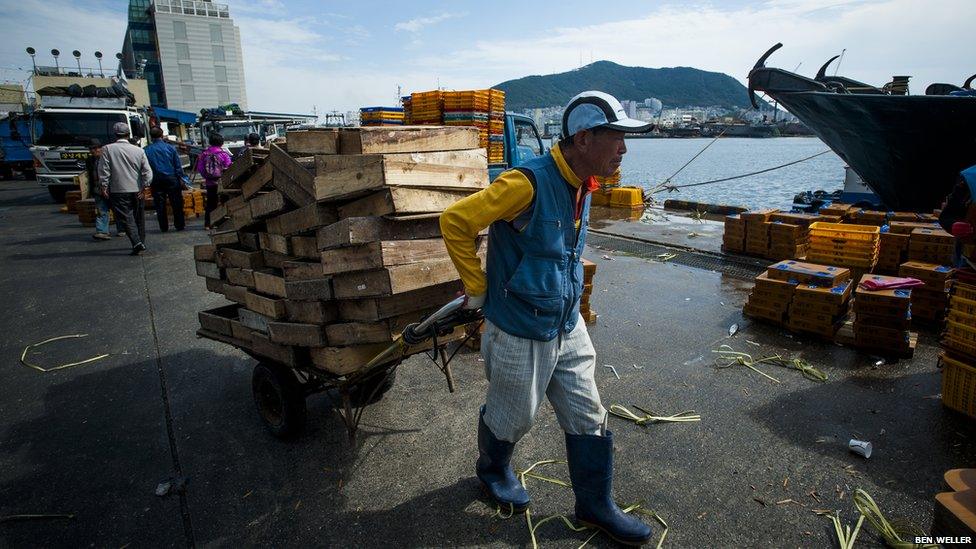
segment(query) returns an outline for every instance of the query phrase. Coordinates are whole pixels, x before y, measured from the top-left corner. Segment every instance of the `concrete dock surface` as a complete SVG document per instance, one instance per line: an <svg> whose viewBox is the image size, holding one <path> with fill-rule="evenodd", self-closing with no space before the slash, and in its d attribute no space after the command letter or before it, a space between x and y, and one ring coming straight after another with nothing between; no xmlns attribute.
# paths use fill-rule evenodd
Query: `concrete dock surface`
<svg viewBox="0 0 976 549"><path fill-rule="evenodd" d="M183 232L160 233L151 211L147 216L149 254L130 258L126 238L97 243L73 215L60 214L44 189L30 181L0 183L0 283L6 312L0 320L0 515L72 515L0 521L0 547L332 546L353 547L532 546L524 516L501 520L482 496L475 475L477 412L488 386L477 352L463 352L453 367L459 390L450 394L440 373L421 355L402 363L394 388L364 414L357 445L351 446L326 394L309 397L309 428L297 440L285 443L267 434L250 396L253 359L226 345L196 337L198 311L225 303L194 272L192 245L208 241L198 218ZM595 375L605 404L637 405L665 414L694 409L702 422L640 426L611 417L616 444L615 498L622 504L640 502L670 524L665 547L828 547L836 544L830 521L813 510L839 510L846 525L858 518L851 497L857 487L871 494L888 518L907 518L928 532L934 499L947 469L972 465L976 449L974 422L941 406L936 333L922 331L914 358L889 365L847 348L798 336L742 317L741 309L751 284L745 277L622 253L604 240L586 254L598 264L591 307L601 315L589 330L598 355ZM775 366L762 367L778 384L743 367L716 369L712 350L724 344L753 355L784 354L805 359L830 376L825 384ZM547 403L516 451L514 465L520 469L545 459L565 459L563 436ZM529 480L533 519L574 510L571 491L558 485ZM107 352L107 359L44 374L19 363L24 347L51 337L82 333L88 337L57 341L30 352L31 362L54 366ZM551 520L536 531L541 547L576 547L590 536ZM847 451L849 438L872 441L875 453L867 460ZM564 464L540 469L543 475L568 479ZM866 525L858 540L878 543L879 539ZM674 235L700 231L681 222ZM614 545L598 534L590 546ZM599 230L621 232L619 220ZM735 337L727 337L732 323L741 326ZM166 482L171 488L163 497L155 493Z"/></svg>

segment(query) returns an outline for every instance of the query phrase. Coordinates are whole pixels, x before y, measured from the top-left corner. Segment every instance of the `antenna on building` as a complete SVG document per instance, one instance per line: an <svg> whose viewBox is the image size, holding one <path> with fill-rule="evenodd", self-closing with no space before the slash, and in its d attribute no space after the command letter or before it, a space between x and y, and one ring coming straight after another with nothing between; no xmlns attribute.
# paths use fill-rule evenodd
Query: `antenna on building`
<svg viewBox="0 0 976 549"><path fill-rule="evenodd" d="M37 71L36 60L35 61L36 50L32 47L27 47L26 50L27 54L31 57L32 61L33 68L33 72L36 76Z"/></svg>
<svg viewBox="0 0 976 549"><path fill-rule="evenodd" d="M73 50L71 54L75 57L79 76L81 76L82 70L80 65L80 61L81 53L79 50Z"/></svg>
<svg viewBox="0 0 976 549"><path fill-rule="evenodd" d="M103 77L104 75L101 60L103 56L102 52L98 51L95 51L94 54L98 62L99 70L99 75Z"/></svg>
<svg viewBox="0 0 976 549"><path fill-rule="evenodd" d="M54 57L57 73L60 74L60 69L58 59L60 52L58 49L52 49L51 52L52 56Z"/></svg>

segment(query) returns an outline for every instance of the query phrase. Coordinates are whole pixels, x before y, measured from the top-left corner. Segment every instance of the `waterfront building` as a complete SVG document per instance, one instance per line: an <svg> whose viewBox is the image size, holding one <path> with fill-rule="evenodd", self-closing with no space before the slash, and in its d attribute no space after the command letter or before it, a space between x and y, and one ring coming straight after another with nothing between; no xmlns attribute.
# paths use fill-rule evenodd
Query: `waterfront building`
<svg viewBox="0 0 976 549"><path fill-rule="evenodd" d="M128 24L123 43L123 67L128 75L147 79L151 103L171 109L193 112L230 103L236 103L246 111L247 103L240 32L231 18L228 6L207 0L129 0L128 13Z"/></svg>

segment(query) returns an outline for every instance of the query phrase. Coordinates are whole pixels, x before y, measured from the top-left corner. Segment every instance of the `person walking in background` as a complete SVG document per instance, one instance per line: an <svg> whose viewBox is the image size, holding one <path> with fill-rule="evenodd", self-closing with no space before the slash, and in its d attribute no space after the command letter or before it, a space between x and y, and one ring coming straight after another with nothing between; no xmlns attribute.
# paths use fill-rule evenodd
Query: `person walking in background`
<svg viewBox="0 0 976 549"><path fill-rule="evenodd" d="M89 143L89 155L86 159L86 174L88 179L89 189L89 195L93 198L96 208L95 231L92 237L96 240L110 240L109 229L109 220L110 202L101 195L101 190L99 182L98 166L102 150L102 143L98 138L92 138Z"/></svg>
<svg viewBox="0 0 976 549"><path fill-rule="evenodd" d="M252 132L248 134L246 139L245 146L237 151L238 152L234 154L233 159L235 161L245 153L248 149L255 148L260 146L260 136L257 132Z"/></svg>
<svg viewBox="0 0 976 549"><path fill-rule="evenodd" d="M103 198L110 199L114 214L121 222L132 245L132 255L138 255L145 251L144 190L152 182L153 173L145 152L142 148L131 144L127 139L130 132L127 122L118 122L113 125L113 132L118 140L103 147L98 166L100 193Z"/></svg>
<svg viewBox="0 0 976 549"><path fill-rule="evenodd" d="M219 133L209 135L209 147L197 157L196 170L204 179L206 196L204 229L211 229L211 213L217 206L218 198L217 193L219 180L223 173L232 163L231 155L221 147L225 141Z"/></svg>
<svg viewBox="0 0 976 549"><path fill-rule="evenodd" d="M161 232L167 232L169 227L167 212L167 199L173 211L174 225L177 232L185 229L184 206L182 190L188 187L186 178L179 155L175 148L163 139L163 130L158 127L153 127L150 131L152 142L145 150L148 159L153 172L152 189L153 200L159 226Z"/></svg>

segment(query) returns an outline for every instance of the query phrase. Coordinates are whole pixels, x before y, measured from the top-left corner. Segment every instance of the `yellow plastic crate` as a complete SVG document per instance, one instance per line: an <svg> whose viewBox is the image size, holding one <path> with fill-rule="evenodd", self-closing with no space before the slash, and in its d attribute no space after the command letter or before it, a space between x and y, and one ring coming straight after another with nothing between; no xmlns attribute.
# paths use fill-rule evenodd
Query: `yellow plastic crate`
<svg viewBox="0 0 976 549"><path fill-rule="evenodd" d="M643 196L641 188L631 187L623 187L621 188L615 188L611 190L610 199L610 206L615 207L639 207L643 205Z"/></svg>
<svg viewBox="0 0 976 549"><path fill-rule="evenodd" d="M976 287L958 282L953 282L951 292L954 295L967 300L976 301Z"/></svg>
<svg viewBox="0 0 976 549"><path fill-rule="evenodd" d="M965 414L976 419L976 367L962 362L945 354L941 354L940 359L943 365L942 378L942 403L947 407Z"/></svg>
<svg viewBox="0 0 976 549"><path fill-rule="evenodd" d="M950 299L950 310L957 311L965 314L976 315L976 300L970 300L953 294Z"/></svg>
<svg viewBox="0 0 976 549"><path fill-rule="evenodd" d="M843 267L847 267L870 268L874 267L876 263L876 259L867 259L838 257L816 252L808 251L806 258L807 262Z"/></svg>
<svg viewBox="0 0 976 549"><path fill-rule="evenodd" d="M822 250L826 252L839 252L848 255L876 255L880 252L877 247L869 246L854 246L847 244L841 244L831 241L826 241L815 239L811 239L809 243L811 247L818 250Z"/></svg>
<svg viewBox="0 0 976 549"><path fill-rule="evenodd" d="M876 226L832 223L820 222L815 222L810 225L809 230L811 237L821 236L833 239L840 238L855 241L875 241L880 239L880 228Z"/></svg>
<svg viewBox="0 0 976 549"><path fill-rule="evenodd" d="M952 339L976 346L976 328L956 320L948 320L946 328L946 336ZM955 312L957 315L962 313Z"/></svg>

